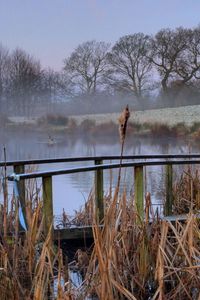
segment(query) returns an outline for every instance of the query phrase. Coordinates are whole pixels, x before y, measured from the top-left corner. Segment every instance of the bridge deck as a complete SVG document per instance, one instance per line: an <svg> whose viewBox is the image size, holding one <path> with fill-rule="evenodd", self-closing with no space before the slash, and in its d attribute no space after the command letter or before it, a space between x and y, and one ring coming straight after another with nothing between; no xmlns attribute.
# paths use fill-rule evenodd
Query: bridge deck
<svg viewBox="0 0 200 300"><path fill-rule="evenodd" d="M93 226L79 226L81 227L77 227L58 229L54 229L54 240L79 240L89 239L93 238L92 227Z"/></svg>
<svg viewBox="0 0 200 300"><path fill-rule="evenodd" d="M54 232L54 240L82 240L93 239L93 237L92 226L76 226L69 228L55 229ZM189 215L187 214L182 214L180 215L175 215L162 217L161 220L171 222L183 222L187 220ZM200 213L196 213L198 214L193 214L192 216L200 219ZM102 225L99 226L103 227Z"/></svg>

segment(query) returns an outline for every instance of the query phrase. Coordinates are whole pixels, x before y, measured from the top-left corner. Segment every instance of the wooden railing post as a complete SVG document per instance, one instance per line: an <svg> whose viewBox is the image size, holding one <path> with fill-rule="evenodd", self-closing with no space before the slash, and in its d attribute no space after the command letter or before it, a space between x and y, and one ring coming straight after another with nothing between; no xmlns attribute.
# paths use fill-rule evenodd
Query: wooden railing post
<svg viewBox="0 0 200 300"><path fill-rule="evenodd" d="M44 223L44 233L46 237L51 227L52 224L52 232L51 234L53 239L53 208L52 189L52 176L47 176L43 177L42 178L43 196L43 205Z"/></svg>
<svg viewBox="0 0 200 300"><path fill-rule="evenodd" d="M135 166L134 171L134 188L135 204L138 216L142 221L144 217L144 193L143 188L144 190L143 179L143 166Z"/></svg>
<svg viewBox="0 0 200 300"><path fill-rule="evenodd" d="M172 165L166 165L166 200L164 210L165 217L166 216L172 215L173 197L173 170Z"/></svg>
<svg viewBox="0 0 200 300"><path fill-rule="evenodd" d="M103 170L98 170L96 171L95 172L95 207L97 219L98 222L100 222L103 220L104 216L104 211L103 194ZM101 160L95 160L95 165L99 165L103 163L103 161Z"/></svg>
<svg viewBox="0 0 200 300"><path fill-rule="evenodd" d="M17 186L19 194L19 199L21 206L24 219L27 228L28 223L27 225L26 211L26 207L25 190L25 180L19 180L21 181L17 181ZM13 169L15 174L21 174L25 173L25 166L23 165L14 165Z"/></svg>

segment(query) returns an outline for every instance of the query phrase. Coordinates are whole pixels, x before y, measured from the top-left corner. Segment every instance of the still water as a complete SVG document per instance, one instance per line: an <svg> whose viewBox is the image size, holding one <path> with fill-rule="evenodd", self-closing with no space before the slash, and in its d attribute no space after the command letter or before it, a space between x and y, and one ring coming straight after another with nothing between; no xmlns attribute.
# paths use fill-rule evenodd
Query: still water
<svg viewBox="0 0 200 300"><path fill-rule="evenodd" d="M5 130L1 129L0 134L1 147L0 152L0 160L4 160L3 147L6 147L6 160L13 160L37 159L48 158L70 157L104 155L120 155L120 144L118 138L102 136L101 138L96 139L85 136L73 137L68 136L64 133L54 133L22 128L6 128ZM72 214L84 204L93 186L94 178L93 172L84 173L70 174L53 177L53 185L54 211L55 215L61 214L63 207L67 213ZM198 153L200 149L200 145L194 143L188 139L169 139L166 137L159 138L155 137L151 138L137 137L131 134L126 140L124 152L125 155L150 154L179 154ZM146 172L147 183L146 190L151 192L154 198L154 202L159 203L162 197L164 186L164 176L163 167L147 167ZM83 165L91 165L93 162L80 162L78 163L64 163L47 165L41 165L39 170L51 170L61 168L65 168ZM121 185L127 187L127 193L130 193L133 186L133 168L127 170L123 170ZM110 172L105 170L104 183L105 194L108 191L110 184ZM114 187L117 180L117 169L113 173L112 187ZM54 140L52 146L47 142L50 134ZM12 193L12 183L9 183L9 192ZM8 173L12 173L12 170L8 169Z"/></svg>

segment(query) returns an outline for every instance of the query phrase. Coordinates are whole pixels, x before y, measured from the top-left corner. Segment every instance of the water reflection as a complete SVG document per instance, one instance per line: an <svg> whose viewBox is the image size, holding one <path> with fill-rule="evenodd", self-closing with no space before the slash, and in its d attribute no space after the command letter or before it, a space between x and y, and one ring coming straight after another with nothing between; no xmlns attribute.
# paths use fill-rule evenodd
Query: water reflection
<svg viewBox="0 0 200 300"><path fill-rule="evenodd" d="M3 146L6 147L7 160L20 160L29 159L84 156L107 155L119 155L120 151L120 145L117 137L105 137L98 140L88 137L80 138L70 137L63 133L54 133L28 129L7 128L6 130L0 130L0 137L2 148L0 154L0 159L3 160ZM93 186L94 178L93 172L81 173L53 177L54 210L55 214L61 214L63 206L67 212L71 214L81 206L86 200L90 191ZM199 152L199 146L186 139L167 139L166 137L161 139L155 138L144 138L132 135L127 138L124 154L130 155L145 154L178 154L176 153L186 154L190 152L195 153ZM146 190L150 191L154 196L154 201L159 202L164 188L163 167L146 167L146 174L147 181L146 186ZM126 186L128 194L133 187L133 168L127 170L123 170L122 177L122 186ZM48 170L58 168L74 167L76 163L63 163L58 165L44 165L40 166L40 170ZM110 172L105 170L105 192L108 191L110 182ZM117 179L117 170L113 170L113 186L115 186ZM53 136L55 142L49 146L48 139L49 135ZM12 190L12 185L10 182L10 194ZM90 164L93 162L85 162L84 165ZM76 166L84 164L82 163L77 163Z"/></svg>

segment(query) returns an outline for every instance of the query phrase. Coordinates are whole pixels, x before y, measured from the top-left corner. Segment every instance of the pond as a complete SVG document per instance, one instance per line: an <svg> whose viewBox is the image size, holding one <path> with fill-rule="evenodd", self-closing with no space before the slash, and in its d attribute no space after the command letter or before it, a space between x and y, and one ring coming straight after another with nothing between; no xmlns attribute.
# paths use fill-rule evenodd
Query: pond
<svg viewBox="0 0 200 300"><path fill-rule="evenodd" d="M69 136L65 133L57 132L59 133L45 132L29 128L19 127L17 128L9 127L4 130L0 130L1 149L0 156L0 160L4 160L3 147L6 147L6 160L13 160L37 159L48 158L70 157L87 156L91 156L120 155L120 143L118 138L104 135L101 138L95 139L88 136ZM61 214L63 207L68 214L72 214L82 206L87 199L90 192L93 187L94 179L94 172L88 172L86 173L80 173L57 176L53 177L53 185L54 211L55 215ZM156 137L146 138L133 135L129 135L125 143L124 155L167 154L181 154L198 153L200 149L200 145L196 144L192 141L186 138L179 139L163 137ZM146 175L147 181L146 190L151 192L154 200L154 204L160 204L164 187L164 167L146 167ZM39 167L40 170L48 170L78 166L90 165L94 162L74 163L44 164ZM127 170L123 170L121 183L122 189L125 185L129 194L133 187L133 168L128 168ZM104 190L107 194L111 184L112 189L116 186L118 170L114 170L112 176L112 184L110 180L110 171L104 171ZM9 193L12 194L12 183L9 183ZM52 138L54 143L49 143L49 134ZM8 173L13 171L8 169Z"/></svg>

